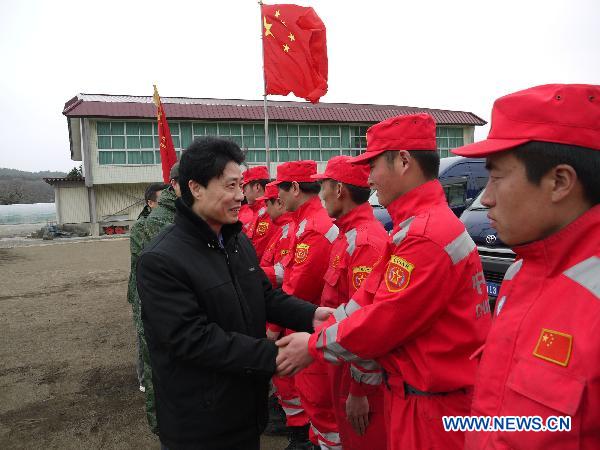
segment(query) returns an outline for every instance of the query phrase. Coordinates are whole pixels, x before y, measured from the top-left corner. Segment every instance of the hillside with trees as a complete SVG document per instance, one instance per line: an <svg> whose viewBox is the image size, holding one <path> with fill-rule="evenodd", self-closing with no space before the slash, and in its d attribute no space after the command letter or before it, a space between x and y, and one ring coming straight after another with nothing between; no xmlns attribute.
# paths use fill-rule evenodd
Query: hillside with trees
<svg viewBox="0 0 600 450"><path fill-rule="evenodd" d="M23 204L38 203L49 203L54 202L54 189L42 179L46 177L64 177L68 175L64 172L45 171L35 172L20 171L15 169L0 168L0 205L14 204L19 203Z"/></svg>

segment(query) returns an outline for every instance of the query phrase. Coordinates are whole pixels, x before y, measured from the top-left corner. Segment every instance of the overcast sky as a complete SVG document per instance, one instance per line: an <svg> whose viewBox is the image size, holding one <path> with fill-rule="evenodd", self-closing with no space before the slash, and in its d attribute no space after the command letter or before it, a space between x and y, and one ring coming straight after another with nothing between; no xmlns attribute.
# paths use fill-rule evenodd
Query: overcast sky
<svg viewBox="0 0 600 450"><path fill-rule="evenodd" d="M78 164L70 159L66 118L61 113L65 102L78 93L152 95L152 84L157 83L162 96L262 99L261 27L259 7L255 0L187 1L179 0L147 1L122 0L82 1L0 0L0 143L0 166L28 170L68 170ZM329 66L329 91L321 101L404 105L470 111L489 121L493 99L510 92L543 83L600 83L600 0L520 0L390 1L314 0L296 2L302 5L313 6L327 27ZM485 138L487 127L477 130L476 139Z"/></svg>

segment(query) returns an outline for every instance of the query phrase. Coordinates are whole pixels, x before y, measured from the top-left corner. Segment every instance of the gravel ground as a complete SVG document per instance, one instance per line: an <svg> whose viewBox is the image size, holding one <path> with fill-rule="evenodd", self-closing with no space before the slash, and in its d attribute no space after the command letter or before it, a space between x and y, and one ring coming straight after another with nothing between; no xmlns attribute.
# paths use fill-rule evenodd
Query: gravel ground
<svg viewBox="0 0 600 450"><path fill-rule="evenodd" d="M0 449L159 449L159 442L149 431L145 418L143 396L137 388L134 364L134 337L130 305L125 301L129 266L129 239L122 238L44 241L0 240L0 252L0 400ZM262 450L282 450L286 444L285 438L263 438Z"/></svg>

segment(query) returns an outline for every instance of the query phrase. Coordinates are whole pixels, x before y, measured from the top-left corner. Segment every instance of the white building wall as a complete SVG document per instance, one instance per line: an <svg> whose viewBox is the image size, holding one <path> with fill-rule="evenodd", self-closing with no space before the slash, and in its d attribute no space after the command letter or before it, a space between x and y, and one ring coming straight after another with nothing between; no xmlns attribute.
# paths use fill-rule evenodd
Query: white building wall
<svg viewBox="0 0 600 450"><path fill-rule="evenodd" d="M148 183L140 184L127 184L95 185L94 187L96 198L97 219L99 223L125 220L136 220L143 207L144 201L144 192Z"/></svg>
<svg viewBox="0 0 600 450"><path fill-rule="evenodd" d="M66 224L85 223L90 221L89 206L87 188L82 184L74 186L72 183L67 183L55 187L55 193L57 209L57 217L59 220L59 224Z"/></svg>
<svg viewBox="0 0 600 450"><path fill-rule="evenodd" d="M90 155L91 170L93 174L93 184L96 185L120 183L124 183L128 184L162 182L162 169L160 164L152 165L100 165L99 160L97 144L97 135L96 120L90 119L89 123Z"/></svg>

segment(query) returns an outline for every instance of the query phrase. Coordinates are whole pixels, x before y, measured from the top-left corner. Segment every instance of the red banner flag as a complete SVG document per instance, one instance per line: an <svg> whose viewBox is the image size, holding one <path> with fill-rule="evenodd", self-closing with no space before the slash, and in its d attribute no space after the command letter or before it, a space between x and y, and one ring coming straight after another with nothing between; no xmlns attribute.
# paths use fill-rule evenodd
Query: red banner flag
<svg viewBox="0 0 600 450"><path fill-rule="evenodd" d="M176 163L177 159L169 127L162 103L156 87L155 85L153 98L157 108L158 133L160 145L160 154L161 158L163 179L165 183L170 183L170 171L172 166Z"/></svg>
<svg viewBox="0 0 600 450"><path fill-rule="evenodd" d="M265 81L265 94L286 95L292 92L298 97L304 98L309 101L315 103L327 92L328 63L326 45L326 31L325 26L312 7L305 7L289 4L279 4L277 5L262 5L261 9L263 26L263 46Z"/></svg>

